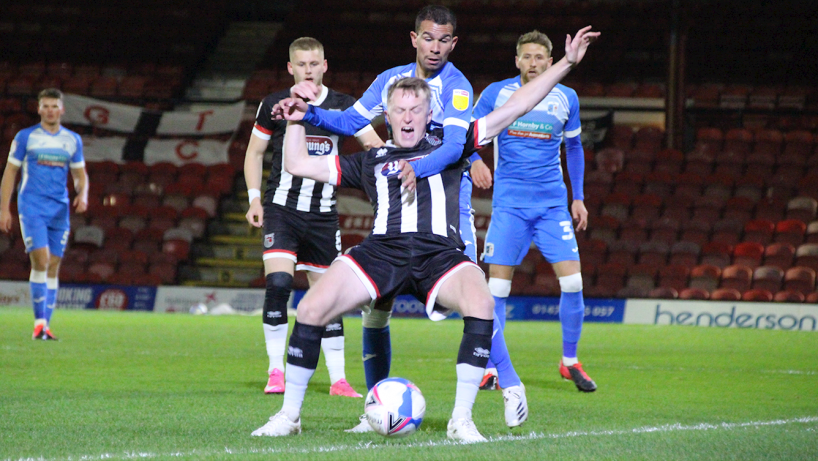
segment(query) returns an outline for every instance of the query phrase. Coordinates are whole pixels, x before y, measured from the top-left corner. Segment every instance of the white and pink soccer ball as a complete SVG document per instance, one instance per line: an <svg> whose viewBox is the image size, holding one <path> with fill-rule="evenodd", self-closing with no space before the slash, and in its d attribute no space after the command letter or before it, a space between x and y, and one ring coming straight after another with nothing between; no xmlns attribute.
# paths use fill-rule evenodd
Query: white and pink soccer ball
<svg viewBox="0 0 818 461"><path fill-rule="evenodd" d="M416 385L404 378L387 378L377 383L368 393L365 400L365 414L368 421L375 432L387 437L404 437L410 435L420 428L425 413L426 403L422 394Z"/></svg>

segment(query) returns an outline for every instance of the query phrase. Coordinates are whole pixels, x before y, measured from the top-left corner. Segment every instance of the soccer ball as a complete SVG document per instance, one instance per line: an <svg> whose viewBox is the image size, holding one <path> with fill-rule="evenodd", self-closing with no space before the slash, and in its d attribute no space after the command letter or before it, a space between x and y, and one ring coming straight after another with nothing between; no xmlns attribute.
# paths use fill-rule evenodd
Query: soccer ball
<svg viewBox="0 0 818 461"><path fill-rule="evenodd" d="M408 380L401 378L387 378L377 383L369 392L365 400L365 414L368 421L375 432L387 437L405 437L415 432L420 426L425 413L426 404L423 396L417 386Z"/></svg>

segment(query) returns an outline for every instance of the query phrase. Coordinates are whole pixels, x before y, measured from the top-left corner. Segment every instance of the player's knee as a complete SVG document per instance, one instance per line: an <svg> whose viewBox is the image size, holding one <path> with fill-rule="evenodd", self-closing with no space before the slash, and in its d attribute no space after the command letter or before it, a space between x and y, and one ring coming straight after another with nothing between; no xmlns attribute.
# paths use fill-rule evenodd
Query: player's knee
<svg viewBox="0 0 818 461"><path fill-rule="evenodd" d="M274 272L266 276L266 286L265 301L263 311L263 323L274 326L282 324L287 324L288 320L287 313L287 306L292 288L292 284L293 276L285 272Z"/></svg>
<svg viewBox="0 0 818 461"><path fill-rule="evenodd" d="M509 296L511 288L511 280L508 280L500 278L490 277L488 283L489 290L493 296L502 298L506 298Z"/></svg>
<svg viewBox="0 0 818 461"><path fill-rule="evenodd" d="M582 291L583 287L583 283L581 273L577 273L563 277L559 277L559 281L561 290L563 292L573 293Z"/></svg>
<svg viewBox="0 0 818 461"><path fill-rule="evenodd" d="M364 328L381 329L389 326L389 322L391 315L391 311L386 311L374 309L368 313L364 312L362 315L362 324Z"/></svg>

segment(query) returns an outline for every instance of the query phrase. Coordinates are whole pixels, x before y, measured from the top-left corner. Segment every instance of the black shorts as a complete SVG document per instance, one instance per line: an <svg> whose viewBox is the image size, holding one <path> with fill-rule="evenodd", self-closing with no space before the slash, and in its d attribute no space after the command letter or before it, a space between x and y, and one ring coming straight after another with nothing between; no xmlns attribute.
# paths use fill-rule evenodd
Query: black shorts
<svg viewBox="0 0 818 461"><path fill-rule="evenodd" d="M338 215L334 213L311 213L294 210L275 204L265 204L263 226L264 232L262 243L264 252L263 259L278 258L290 259L296 266L296 270L305 270L323 273L340 253L341 245Z"/></svg>
<svg viewBox="0 0 818 461"><path fill-rule="evenodd" d="M449 239L431 234L405 234L396 237L371 236L338 259L351 267L368 291L373 300L381 298L391 299L401 294L411 294L425 304L427 314L431 320L443 320L450 312L434 305L439 289L443 282L462 268L470 266L480 268Z"/></svg>

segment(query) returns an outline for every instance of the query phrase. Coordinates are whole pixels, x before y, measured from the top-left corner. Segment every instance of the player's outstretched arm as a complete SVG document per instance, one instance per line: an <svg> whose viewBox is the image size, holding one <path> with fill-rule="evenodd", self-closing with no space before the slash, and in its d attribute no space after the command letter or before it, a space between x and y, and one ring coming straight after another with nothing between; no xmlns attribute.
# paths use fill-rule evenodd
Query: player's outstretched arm
<svg viewBox="0 0 818 461"><path fill-rule="evenodd" d="M328 183L330 178L330 170L328 162L328 158L331 160L337 158L337 156L310 156L307 149L305 129L302 122L288 122L283 145L285 167L288 172L295 176L312 179L319 182Z"/></svg>
<svg viewBox="0 0 818 461"><path fill-rule="evenodd" d="M71 173L76 194L73 204L77 213L83 213L87 210L88 202L89 180L86 169L84 166L79 168L71 168Z"/></svg>
<svg viewBox="0 0 818 461"><path fill-rule="evenodd" d="M8 233L12 227L12 217L10 207L10 203L14 188L19 167L11 163L8 163L5 168L0 186L0 231Z"/></svg>
<svg viewBox="0 0 818 461"><path fill-rule="evenodd" d="M246 217L248 223L255 227L261 228L263 222L263 207L261 201L261 190L263 166L263 157L268 145L269 141L261 138L253 134L251 134L245 156L244 169L244 176L248 191L249 207Z"/></svg>
<svg viewBox="0 0 818 461"><path fill-rule="evenodd" d="M500 107L485 116L486 133L480 133L483 138L490 139L497 135L505 129L519 117L531 111L584 57L588 46L601 34L597 32L590 32L591 25L577 31L576 36L572 39L570 35L566 35L566 55L543 73L513 93L509 100Z"/></svg>

